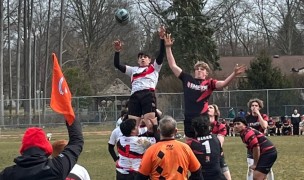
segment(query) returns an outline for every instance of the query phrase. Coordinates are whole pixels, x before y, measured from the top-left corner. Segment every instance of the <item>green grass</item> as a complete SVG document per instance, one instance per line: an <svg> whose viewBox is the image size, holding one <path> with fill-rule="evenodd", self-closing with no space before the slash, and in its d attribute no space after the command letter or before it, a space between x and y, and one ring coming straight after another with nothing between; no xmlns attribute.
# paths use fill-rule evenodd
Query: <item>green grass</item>
<svg viewBox="0 0 304 180"><path fill-rule="evenodd" d="M78 163L87 168L92 180L111 179L115 179L115 165L107 149L107 143L110 135L109 133L113 126L111 125L86 126L83 130L84 131L85 141L84 149L79 159ZM273 168L276 180L296 180L303 179L304 170L302 166L303 161L302 152L304 136L281 136L279 137L270 137L271 140L277 148L278 152L278 158ZM224 145L224 150L227 164L228 164L233 180L244 180L247 169L246 158L246 148L239 137L226 137ZM0 162L0 170L9 165L13 165L13 159L20 154L19 153L20 143L24 129L12 130L2 130L0 140L0 147L1 151ZM67 138L65 127L60 127L58 128L47 128L45 132L52 132L53 134L52 142L59 139Z"/></svg>

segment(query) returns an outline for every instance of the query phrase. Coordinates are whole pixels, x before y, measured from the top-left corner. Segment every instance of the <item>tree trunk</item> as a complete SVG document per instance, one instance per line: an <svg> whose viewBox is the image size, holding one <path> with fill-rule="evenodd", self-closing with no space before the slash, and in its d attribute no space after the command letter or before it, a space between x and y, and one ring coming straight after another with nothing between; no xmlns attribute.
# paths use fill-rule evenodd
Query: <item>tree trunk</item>
<svg viewBox="0 0 304 180"><path fill-rule="evenodd" d="M4 83L3 80L3 47L3 37L4 39L3 30L3 0L0 0L0 112L1 124L3 127L4 123L4 105L3 88Z"/></svg>
<svg viewBox="0 0 304 180"><path fill-rule="evenodd" d="M10 8L9 2L11 1L7 0L7 18L8 26L7 24L8 28L7 26L8 32L8 53L9 69L9 109L10 119L12 116L12 100L13 102L12 97L12 64L11 55L10 38L10 10L9 6Z"/></svg>
<svg viewBox="0 0 304 180"><path fill-rule="evenodd" d="M19 112L20 106L19 108L20 102L19 103L20 95L20 60L21 57L20 53L21 35L21 16L22 0L19 0L18 11L18 28L17 32L18 36L17 43L17 53L16 57L17 67L17 76L16 97L16 108L17 122L18 127L20 123L19 116Z"/></svg>
<svg viewBox="0 0 304 180"><path fill-rule="evenodd" d="M59 35L60 33L59 40L59 63L61 67L62 65L62 59L63 43L63 27L64 23L63 25L64 17L64 9L65 5L64 7L65 1L63 0L61 0L61 5L60 20L60 30Z"/></svg>
<svg viewBox="0 0 304 180"><path fill-rule="evenodd" d="M47 29L47 33L46 46L45 53L46 55L45 60L44 77L44 87L43 91L41 91L44 95L42 110L43 112L43 121L45 124L45 109L47 94L47 79L48 69L49 53L49 47L50 31L50 22L51 0L49 0L48 8L48 12Z"/></svg>
<svg viewBox="0 0 304 180"><path fill-rule="evenodd" d="M28 6L28 42L28 90L29 108L29 125L32 125L32 89L32 42L31 38L32 30L32 25L33 7L33 0L31 0L29 5ZM29 4L29 1L28 2Z"/></svg>
<svg viewBox="0 0 304 180"><path fill-rule="evenodd" d="M27 35L27 12L28 14L27 7L27 0L24 0L24 5L23 10L24 8L23 16L24 38L24 44L23 51L24 49L23 56L23 63L24 69L23 74L24 72L23 81L23 99L24 115L24 119L26 119L29 112L28 92L28 75L27 77L28 69L28 60L27 62L28 57L27 52L28 52L27 39L28 39Z"/></svg>

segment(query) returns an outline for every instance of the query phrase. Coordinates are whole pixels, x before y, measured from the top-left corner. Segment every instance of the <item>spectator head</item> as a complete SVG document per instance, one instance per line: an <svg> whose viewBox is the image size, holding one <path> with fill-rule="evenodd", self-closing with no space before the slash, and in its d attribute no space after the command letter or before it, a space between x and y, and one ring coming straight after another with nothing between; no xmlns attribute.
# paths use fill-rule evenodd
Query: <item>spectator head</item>
<svg viewBox="0 0 304 180"><path fill-rule="evenodd" d="M297 109L295 109L293 110L294 114L298 114L298 113Z"/></svg>
<svg viewBox="0 0 304 180"><path fill-rule="evenodd" d="M209 116L203 115L205 116L200 116L193 119L192 122L192 126L194 129L197 137L199 137L206 136L210 134L210 128L211 130Z"/></svg>
<svg viewBox="0 0 304 180"><path fill-rule="evenodd" d="M136 120L134 119L127 119L120 124L120 129L123 135L128 137L129 136L134 135L138 135L138 129L136 127Z"/></svg>
<svg viewBox="0 0 304 180"><path fill-rule="evenodd" d="M36 147L44 151L47 156L49 156L51 155L53 151L51 143L49 142L45 133L42 128L32 127L30 128L28 128L25 132L22 140L22 144L20 149L20 153L22 154L30 148Z"/></svg>
<svg viewBox="0 0 304 180"><path fill-rule="evenodd" d="M260 110L261 109L265 106L263 106L263 101L257 98L253 98L252 100L251 98L247 104L248 108L251 109L251 107L254 105L252 104L257 104Z"/></svg>
<svg viewBox="0 0 304 180"><path fill-rule="evenodd" d="M177 132L177 125L176 120L171 117L172 116L164 116L159 122L159 126L158 128L160 132L161 137L168 138L176 137L175 136L175 135Z"/></svg>
<svg viewBox="0 0 304 180"><path fill-rule="evenodd" d="M52 145L53 149L52 157L56 157L63 151L65 147L68 143L68 141L66 140L57 140L59 141L55 141Z"/></svg>

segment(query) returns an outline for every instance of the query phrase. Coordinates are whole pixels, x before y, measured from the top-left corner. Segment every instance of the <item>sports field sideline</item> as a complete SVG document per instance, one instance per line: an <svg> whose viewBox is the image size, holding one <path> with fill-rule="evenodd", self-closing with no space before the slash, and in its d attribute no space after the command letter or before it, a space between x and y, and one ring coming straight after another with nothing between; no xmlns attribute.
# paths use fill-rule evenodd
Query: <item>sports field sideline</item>
<svg viewBox="0 0 304 180"><path fill-rule="evenodd" d="M94 126L84 126L83 131L85 142L84 148L78 162L82 165L86 167L90 174L92 180L110 180L115 179L115 164L110 156L108 152L108 140L111 130L114 128L113 125L96 125ZM300 180L304 179L304 170L302 165L304 161L303 155L303 146L304 136L278 136L270 138L277 148L278 152L278 158L273 168L276 180ZM232 179L237 180L244 180L247 168L246 159L246 148L239 137L226 137L224 145L224 151L227 163L230 169L232 175ZM7 129L1 131L0 142L1 155L0 158L0 170L9 165L13 165L13 159L19 155L19 151L22 135L25 129ZM63 127L58 127L54 128L46 128L45 131L53 134L51 141L67 138L67 130ZM179 129L182 129L182 124L179 124Z"/></svg>

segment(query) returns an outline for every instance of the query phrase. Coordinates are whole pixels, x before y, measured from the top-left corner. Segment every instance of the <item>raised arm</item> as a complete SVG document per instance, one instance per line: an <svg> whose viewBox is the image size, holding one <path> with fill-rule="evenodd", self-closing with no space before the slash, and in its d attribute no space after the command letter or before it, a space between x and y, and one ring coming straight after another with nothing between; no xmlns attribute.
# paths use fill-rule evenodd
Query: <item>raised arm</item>
<svg viewBox="0 0 304 180"><path fill-rule="evenodd" d="M57 169L58 167L58 171L61 171L64 178L68 175L76 163L80 154L82 151L84 142L81 127L80 121L77 119L75 119L74 123L70 126L69 127L67 123L66 125L68 130L69 138L69 142L61 153L63 155L60 155L52 159L54 165L55 163Z"/></svg>
<svg viewBox="0 0 304 180"><path fill-rule="evenodd" d="M172 71L176 77L179 77L180 73L181 75L182 69L178 66L177 66L176 62L172 53L171 47L172 47L174 40L172 40L171 35L172 34L166 34L165 37L164 41L165 39L166 54L169 66Z"/></svg>
<svg viewBox="0 0 304 180"><path fill-rule="evenodd" d="M126 67L125 65L121 65L120 62L120 57L119 57L121 49L122 49L122 42L120 40L116 40L115 42L114 40L114 47L115 51L114 60L114 66L122 72L125 73L126 71Z"/></svg>
<svg viewBox="0 0 304 180"><path fill-rule="evenodd" d="M236 65L233 72L223 81L217 81L216 85L216 89L220 89L223 88L229 84L236 76L242 74L244 71L245 73L246 67L245 65L240 65L240 67L237 63Z"/></svg>
<svg viewBox="0 0 304 180"><path fill-rule="evenodd" d="M163 63L163 59L165 54L165 49L164 38L166 30L164 26L162 25L159 29L160 44L160 48L158 57L156 58L156 62L159 66L160 65Z"/></svg>

